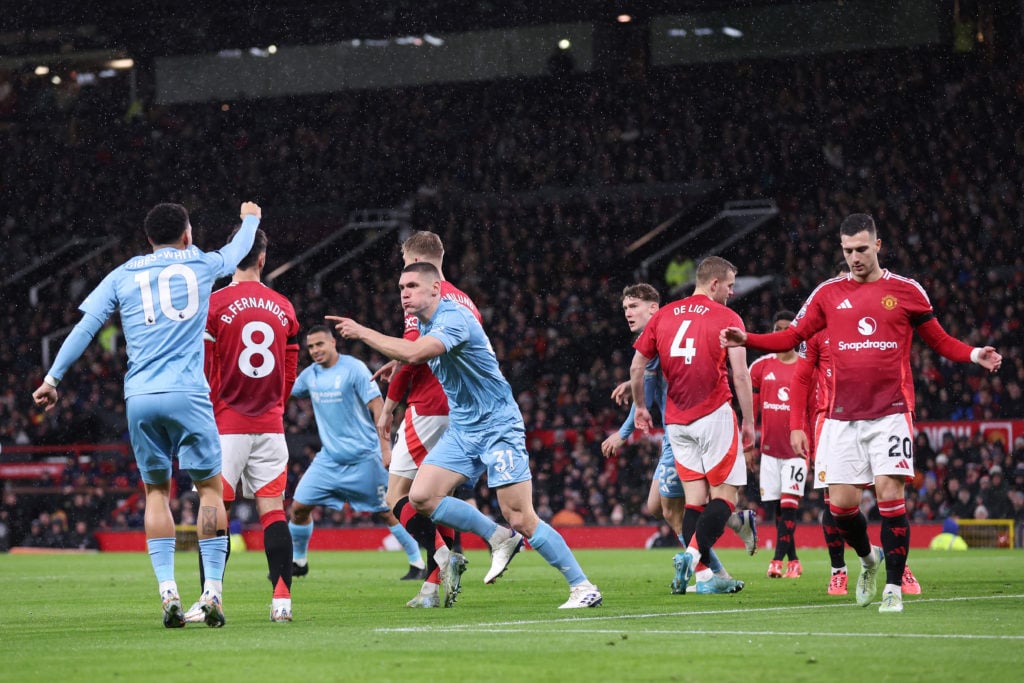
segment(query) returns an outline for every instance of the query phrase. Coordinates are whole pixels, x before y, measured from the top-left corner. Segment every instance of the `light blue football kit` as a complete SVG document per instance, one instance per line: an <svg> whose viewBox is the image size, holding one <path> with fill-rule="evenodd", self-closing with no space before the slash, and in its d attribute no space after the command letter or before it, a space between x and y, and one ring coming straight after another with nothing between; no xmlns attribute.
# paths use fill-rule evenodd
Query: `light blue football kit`
<svg viewBox="0 0 1024 683"><path fill-rule="evenodd" d="M347 501L354 510L362 512L380 512L387 509L385 498L387 475L381 458L380 441L367 403L382 395L366 364L351 356L340 355L332 367L326 368L314 363L300 373L292 389L292 396L311 399L322 447L298 484L294 496L295 500L307 505L323 505L340 510Z"/></svg>
<svg viewBox="0 0 1024 683"><path fill-rule="evenodd" d="M321 505L341 510L346 502L357 512L387 512L386 495L388 476L381 459L381 446L369 404L374 398L382 398L379 388L365 364L352 356L339 355L337 362L328 369L314 363L301 372L292 388L292 396L311 399L322 447L302 477L294 492L294 500L306 505ZM305 561L314 523L302 525L289 522L293 543L293 560ZM418 544L400 523L388 528L402 546L411 564L423 565Z"/></svg>
<svg viewBox="0 0 1024 683"><path fill-rule="evenodd" d="M213 284L217 278L230 275L251 249L260 219L252 215L243 217L241 228L221 250L205 253L193 245L183 249L168 247L130 259L107 275L79 306L83 316L61 346L49 374L59 380L81 355L109 317L118 309L129 358L124 383L129 436L142 480L149 485L166 484L172 475L172 457L177 456L181 468L187 470L194 481L205 481L221 472L221 447L204 370L204 332ZM147 538L147 548L162 592L174 585L175 538ZM227 549L227 535L199 539L205 579L218 587L222 581Z"/></svg>
<svg viewBox="0 0 1024 683"><path fill-rule="evenodd" d="M247 215L235 237L219 251L205 253L193 245L183 250L168 246L153 253L135 256L107 275L79 306L84 316L65 340L49 373L59 380L84 351L92 339L115 310L119 310L128 356L128 367L124 382L130 437L142 478L147 484L162 484L170 479L173 454L196 481L206 479L220 472L221 450L203 367L203 336L212 287L216 279L231 274L251 248L260 219Z"/></svg>
<svg viewBox="0 0 1024 683"><path fill-rule="evenodd" d="M446 352L427 362L444 390L449 402L449 428L427 456L423 462L461 474L471 481L487 471L489 488L494 488L531 480L523 419L483 328L468 309L451 301L441 300L432 318L419 326L420 336L433 336L444 344ZM528 542L546 561L560 571L572 587L586 582L586 577L562 536L542 519ZM447 495L438 505L430 518L435 522L488 539L498 530L498 525L466 502Z"/></svg>

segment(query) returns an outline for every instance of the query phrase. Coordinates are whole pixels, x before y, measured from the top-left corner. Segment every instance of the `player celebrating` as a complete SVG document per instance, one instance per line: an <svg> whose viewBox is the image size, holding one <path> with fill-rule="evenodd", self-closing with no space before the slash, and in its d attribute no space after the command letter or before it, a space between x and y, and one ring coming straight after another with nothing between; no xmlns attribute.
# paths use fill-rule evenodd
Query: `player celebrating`
<svg viewBox="0 0 1024 683"><path fill-rule="evenodd" d="M863 606L870 604L877 591L877 574L884 559L887 577L879 612L888 613L903 612L901 582L909 548L909 529L904 500L905 479L912 475L914 390L910 362L912 336L915 329L927 344L944 357L957 362L974 362L993 372L1001 366L1001 356L990 346L973 348L949 336L937 321L925 291L915 280L900 276L880 267L878 256L881 246L873 219L867 214L850 214L839 227L842 251L852 273L825 281L813 291L789 329L765 335L748 334L737 325L722 329L719 341L726 347L746 345L768 351L782 351L828 327L832 357L832 400L822 431L818 448L829 454L825 476L829 486L830 508L840 533L861 559L862 569L856 586L857 602ZM881 548L870 545L865 518L859 509L862 488L874 482L882 523Z"/></svg>
<svg viewBox="0 0 1024 683"><path fill-rule="evenodd" d="M664 418L685 496L688 501L709 501L690 527L688 520L696 510L688 506L683 520L684 534L693 529L687 549L674 557L676 576L674 584L683 590L696 569L698 582L710 580L711 570L700 566L702 559L709 558L712 547L722 534L738 500L738 487L746 484L746 466L739 454L741 439L744 446L753 443L754 428L750 380L744 351L723 351L717 344L716 327L724 323L742 326L739 316L724 305L733 292L736 268L723 258L714 256L703 259L698 267L695 294L661 308L653 315L634 346L636 350L630 369L636 426L645 431L653 426L644 391L644 376L649 361L658 356L667 384L667 402ZM732 406L726 363L732 368L737 397L743 417L742 429L738 424ZM730 593L740 590L744 583L736 581Z"/></svg>
<svg viewBox="0 0 1024 683"><path fill-rule="evenodd" d="M780 353L761 356L750 365L755 415L760 417L761 428L760 451L760 495L763 503L777 502L775 513L777 537L774 557L771 561L767 573L768 578L800 578L803 569L797 555L795 540L796 518L807 478L807 460L793 451L789 436L791 383L797 360L797 354L794 348ZM790 311L780 311L773 317L773 331L785 330L796 316ZM789 560L784 573L781 564L788 556Z"/></svg>
<svg viewBox="0 0 1024 683"><path fill-rule="evenodd" d="M222 606L223 572L227 549L227 519L222 497L221 450L207 382L202 372L203 334L213 281L231 274L252 246L261 215L261 207L251 202L241 204L242 227L222 250L206 254L194 246L188 212L181 204L159 203L147 215L143 226L154 253L134 257L108 274L79 307L84 315L66 339L42 384L32 393L36 404L49 410L57 403L57 384L115 310L119 309L127 347L129 367L125 377L126 413L132 447L146 491L145 531L150 558L159 586L165 628L178 628L186 625L174 573L176 534L170 506L171 458L176 455L182 468L188 471L200 494L197 534L204 562L204 588L199 603L206 625L220 628L225 622Z"/></svg>
<svg viewBox="0 0 1024 683"><path fill-rule="evenodd" d="M410 491L410 502L418 511L447 526L486 537L492 548L492 566L485 579L488 584L501 573L511 558L516 534L528 535L530 544L546 561L561 572L570 585L570 597L560 608L594 608L602 603L601 593L587 578L561 535L537 516L532 503L532 482L522 416L482 327L466 307L441 298L441 276L432 264L420 262L406 266L399 281L404 311L417 315L421 335L414 341L384 335L347 318L328 316L345 338L361 340L387 356L406 363L427 362L447 394L450 411L450 426L422 463ZM501 527L470 505L449 495L459 484L479 478L484 472L512 529ZM445 586L445 605L455 598L449 586Z"/></svg>
<svg viewBox="0 0 1024 683"><path fill-rule="evenodd" d="M243 497L255 499L264 537L264 544L273 592L270 619L275 622L291 622L292 542L283 506L288 456L283 423L284 408L297 374L299 325L292 305L286 297L261 283L260 277L266 263L267 237L263 230L257 230L252 249L238 265L230 285L212 293L206 327L205 372L209 382L222 451L222 472L225 508L229 513L241 482ZM185 614L187 622L202 620L201 612L196 604Z"/></svg>
<svg viewBox="0 0 1024 683"><path fill-rule="evenodd" d="M392 361L374 375L390 381L383 410L377 425L381 438L390 439L395 411L404 397L406 409L392 452L392 461L389 469L387 500L395 515L427 551L427 575L418 594L406 604L410 607L430 608L440 606L439 585L441 581L440 568L451 568L449 550L454 542L452 530L443 526L439 528L427 517L418 514L408 502L408 495L420 464L448 427L449 406L444 391L427 364L400 364ZM471 298L444 278L442 267L444 249L440 236L428 231L417 231L402 243L404 266L421 261L433 265L441 276L441 298L465 306L480 323L482 318ZM419 337L419 321L415 315L406 313L403 338L412 341ZM452 583L460 581L458 572L453 575L449 570L448 582ZM521 536L512 551L513 556L522 546Z"/></svg>

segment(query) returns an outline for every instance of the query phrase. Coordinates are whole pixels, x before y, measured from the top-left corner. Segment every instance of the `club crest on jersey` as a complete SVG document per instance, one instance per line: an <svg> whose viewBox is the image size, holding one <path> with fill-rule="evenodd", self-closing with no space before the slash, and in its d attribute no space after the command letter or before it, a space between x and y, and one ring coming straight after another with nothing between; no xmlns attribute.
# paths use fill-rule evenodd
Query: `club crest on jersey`
<svg viewBox="0 0 1024 683"><path fill-rule="evenodd" d="M818 473L818 478L819 482L824 483L826 482L826 474L823 470Z"/></svg>
<svg viewBox="0 0 1024 683"><path fill-rule="evenodd" d="M887 295L882 298L881 303L883 307L887 310L892 310L898 305L898 301L896 297L892 295Z"/></svg>

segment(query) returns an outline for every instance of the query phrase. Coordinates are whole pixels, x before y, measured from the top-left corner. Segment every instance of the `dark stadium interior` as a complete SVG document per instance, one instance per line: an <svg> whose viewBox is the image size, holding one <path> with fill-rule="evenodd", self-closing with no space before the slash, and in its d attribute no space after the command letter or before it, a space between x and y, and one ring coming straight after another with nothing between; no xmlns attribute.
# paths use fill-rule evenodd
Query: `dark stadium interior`
<svg viewBox="0 0 1024 683"><path fill-rule="evenodd" d="M473 297L527 422L538 513L549 519L571 500L588 524L648 524L646 497L660 442L641 439L606 461L599 442L626 417L609 395L627 377L632 343L621 314L621 288L644 277L667 300L678 298L663 279L669 260L679 251L696 260L714 250L758 285L730 303L751 331L768 331L777 309L796 309L839 259L838 224L848 212L871 212L879 224L883 266L922 282L945 330L972 345L994 345L1006 360L999 374L945 361L916 338L913 355L918 421L1024 420L1024 128L1024 88L1019 5L1011 2L959 2L959 9L988 39L965 51L955 49L952 3L943 3L942 40L930 44L659 66L645 53L626 55L645 19L681 9L709 11L769 2L506 2L475 0L370 3L248 2L139 3L125 1L91 4L4 3L0 50L0 261L3 265L0 360L0 462L27 459L7 447L127 442L122 386L126 360L114 319L64 379L59 408L46 414L32 406L31 393L46 372L44 339L52 340L51 359L85 295L113 265L147 249L140 227L147 208L162 200L188 206L201 248L223 245L242 199L261 203L270 240L268 272L291 262L357 216L398 216L399 227L372 243L375 227L326 247L275 277L274 285L293 301L304 328L338 312L398 334L401 323L396 287L401 233L424 229L438 232L446 245L445 275ZM350 39L574 22L602 25L594 70L553 68L540 76L196 102L157 103L156 58L246 48L251 44L312 45ZM1009 444L977 435L971 438L918 439L907 507L913 521L986 516L1024 521L1024 436ZM143 527L133 496L140 482L129 450L91 459L71 457L59 478L5 479L1 522L10 530L5 544L62 542L28 538L61 517L70 528L81 518L93 529ZM673 241L716 216L726 201L770 200L778 212L747 234L742 221L722 221L704 238L670 250ZM285 415L292 457L290 492L316 444L309 402L295 399ZM79 85L72 76L89 67L90 54L132 56L133 69ZM322 526L368 524L360 515L324 513ZM178 510L187 519L192 501L187 474L180 476ZM803 499L803 521L815 521L823 500L811 492ZM378 368L386 359L343 341L340 347ZM485 486L478 487L480 508L499 514ZM40 76L36 63L49 53L54 72ZM744 491L748 505L759 505L756 482ZM616 25L618 13L633 12L633 27ZM333 266L346 250L359 249L359 258Z"/></svg>

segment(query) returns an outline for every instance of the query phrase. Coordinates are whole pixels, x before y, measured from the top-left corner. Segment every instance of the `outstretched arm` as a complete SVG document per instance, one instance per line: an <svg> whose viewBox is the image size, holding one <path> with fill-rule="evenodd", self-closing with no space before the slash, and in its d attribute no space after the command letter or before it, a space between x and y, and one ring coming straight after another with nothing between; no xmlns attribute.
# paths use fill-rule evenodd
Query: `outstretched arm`
<svg viewBox="0 0 1024 683"><path fill-rule="evenodd" d="M918 333L929 346L945 358L958 362L974 362L992 372L998 371L1001 365L1002 358L992 346L978 347L972 347L950 336L941 326L937 319L931 317L916 328Z"/></svg>
<svg viewBox="0 0 1024 683"><path fill-rule="evenodd" d="M407 363L422 363L441 355L446 352L444 344L434 336L424 335L413 341L398 337L391 337L366 327L349 318L334 316L325 316L326 319L335 323L335 328L343 338L362 341L386 356Z"/></svg>

